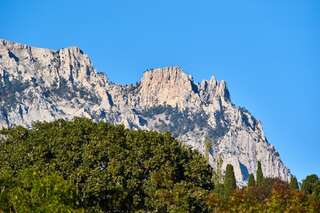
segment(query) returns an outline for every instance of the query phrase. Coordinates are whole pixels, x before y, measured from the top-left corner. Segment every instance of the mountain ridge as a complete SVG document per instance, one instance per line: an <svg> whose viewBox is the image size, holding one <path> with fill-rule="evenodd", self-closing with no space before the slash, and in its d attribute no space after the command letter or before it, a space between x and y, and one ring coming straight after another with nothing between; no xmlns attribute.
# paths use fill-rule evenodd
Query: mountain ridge
<svg viewBox="0 0 320 213"><path fill-rule="evenodd" d="M180 67L175 66L149 69L143 73L141 80L135 84L123 85L110 82L105 74L97 73L89 57L78 47L63 48L56 51L43 48L34 48L30 46L0 39L0 108L0 127L9 127L15 125L30 126L34 120L50 121L61 118L70 119L76 116L90 118L96 121L102 120L117 124L121 123L131 129L146 129L171 132L173 136L202 153L209 151L209 164L216 169L221 158L222 162L221 168L224 173L225 164L231 163L235 169L235 175L239 184L246 183L249 173L255 173L257 162L261 161L264 174L270 177L278 177L284 180L290 180L290 171L285 167L273 145L268 142L264 134L261 122L257 120L246 110L233 104L225 80L217 81L214 75L211 79L195 83L190 75L186 74ZM211 139L211 150L205 150L205 139Z"/></svg>

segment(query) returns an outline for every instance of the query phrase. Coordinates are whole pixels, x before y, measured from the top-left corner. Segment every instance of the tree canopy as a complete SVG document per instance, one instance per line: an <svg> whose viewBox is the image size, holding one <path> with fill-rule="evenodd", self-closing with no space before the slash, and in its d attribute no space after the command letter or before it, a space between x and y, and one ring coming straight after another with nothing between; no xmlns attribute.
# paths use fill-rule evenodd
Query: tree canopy
<svg viewBox="0 0 320 213"><path fill-rule="evenodd" d="M261 162L259 160L257 166L256 178L256 182L257 186L262 186L264 179L264 178L261 166Z"/></svg>
<svg viewBox="0 0 320 213"><path fill-rule="evenodd" d="M295 176L291 176L290 181L290 189L297 190L299 190L299 185L296 177Z"/></svg>
<svg viewBox="0 0 320 213"><path fill-rule="evenodd" d="M320 185L319 178L315 175L308 176L303 182L301 191L291 188L289 184L278 179L264 177L260 185L250 183L250 187L237 188L232 165L228 165L224 177L220 177L221 173L214 172L209 166L206 158L177 141L168 133L159 133L151 131L129 130L120 125L113 125L102 122L96 123L84 118L78 118L71 121L59 120L52 122L34 123L32 128L17 127L0 130L0 212L206 212L317 212L320 208ZM225 183L220 183L223 178ZM212 180L216 181L215 187Z"/></svg>
<svg viewBox="0 0 320 213"><path fill-rule="evenodd" d="M254 187L256 185L254 175L252 174L249 175L248 183L248 187Z"/></svg>
<svg viewBox="0 0 320 213"><path fill-rule="evenodd" d="M320 199L320 181L319 177L315 174L313 174L308 176L302 181L301 190L308 194L312 195Z"/></svg>
<svg viewBox="0 0 320 213"><path fill-rule="evenodd" d="M231 164L227 164L226 168L226 172L224 180L224 191L226 196L229 196L236 188L237 187L236 183L236 179L235 178L233 166Z"/></svg>
<svg viewBox="0 0 320 213"><path fill-rule="evenodd" d="M97 124L85 118L79 118L72 121L59 120L49 123L35 123L32 129L17 127L0 131L5 139L1 140L0 159L0 183L1 187L0 202L0 209L7 211L13 210L18 212L35 211L44 211L48 212L59 209L102 211L128 211L149 210L147 211L178 209L182 211L201 211L205 203L204 197L213 189L212 172L205 159L197 152L182 146L167 133L160 133L149 131L135 131L126 129L121 125L117 126L101 122Z"/></svg>

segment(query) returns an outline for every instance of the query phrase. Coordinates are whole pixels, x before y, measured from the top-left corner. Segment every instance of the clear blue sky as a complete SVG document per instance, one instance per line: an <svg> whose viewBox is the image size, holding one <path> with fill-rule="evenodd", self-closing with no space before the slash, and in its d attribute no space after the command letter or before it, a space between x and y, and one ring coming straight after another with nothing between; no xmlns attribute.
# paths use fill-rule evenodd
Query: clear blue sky
<svg viewBox="0 0 320 213"><path fill-rule="evenodd" d="M320 44L320 0L271 0L267 1L231 0L227 1L201 0L196 1L178 0L126 0L87 1L75 0L30 1L0 0L0 37L36 46L56 49L69 46L78 46L90 55L97 69L106 73L111 81L123 83L134 83L139 79L146 68L170 65L179 65L197 81L210 78L212 74L227 81L233 101L238 105L244 106L263 122L266 134L270 142L276 146L284 162L299 179L310 173L320 174Z"/></svg>

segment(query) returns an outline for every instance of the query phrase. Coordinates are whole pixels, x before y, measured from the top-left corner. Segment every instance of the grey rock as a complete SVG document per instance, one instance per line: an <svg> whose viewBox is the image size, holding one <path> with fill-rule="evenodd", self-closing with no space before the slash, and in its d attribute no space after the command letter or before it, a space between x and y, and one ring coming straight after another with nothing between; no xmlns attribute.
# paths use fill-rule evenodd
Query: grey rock
<svg viewBox="0 0 320 213"><path fill-rule="evenodd" d="M86 117L98 121L106 121L117 124L124 124L127 128L163 131L169 131L180 141L203 154L209 151L209 164L216 169L221 166L222 174L228 162L233 165L238 185L245 185L250 173L256 174L257 162L261 161L264 175L270 177L278 177L284 180L289 180L290 172L283 163L273 145L269 144L264 134L261 123L257 120L244 108L235 106L231 101L230 94L225 81L217 81L214 75L211 79L197 83L179 67L166 67L147 70L143 75L141 81L133 85L121 85L110 82L105 75L97 72L94 68L89 58L83 51L76 47L66 48L55 51L42 48L36 48L5 40L0 40L0 127L11 127L16 124L31 127L33 121L50 121L61 118L66 119L71 119L75 117ZM206 151L205 140L210 140L210 149Z"/></svg>

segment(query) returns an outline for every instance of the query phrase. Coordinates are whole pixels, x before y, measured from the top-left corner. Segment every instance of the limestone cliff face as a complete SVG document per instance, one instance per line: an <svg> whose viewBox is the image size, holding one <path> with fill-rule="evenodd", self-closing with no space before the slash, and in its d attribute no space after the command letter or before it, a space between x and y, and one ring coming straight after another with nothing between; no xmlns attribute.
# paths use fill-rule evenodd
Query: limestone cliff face
<svg viewBox="0 0 320 213"><path fill-rule="evenodd" d="M178 67L169 67L152 69L145 72L140 82L134 85L119 85L109 82L105 75L99 73L94 69L89 57L76 47L66 48L56 51L40 48L36 48L0 39L0 127L10 127L14 125L31 126L34 121L49 121L61 118L70 119L76 116L83 116L98 121L102 120L114 123L123 123L127 128L140 129L147 129L161 131L169 131L179 140L203 153L209 152L209 164L215 168L220 165L223 173L227 163L231 163L234 167L236 177L239 184L243 184L247 181L249 173L255 173L258 161L261 161L264 174L270 177L279 177L285 180L289 179L290 173L281 160L276 150L266 139L260 122L253 117L248 111L243 108L235 106L231 101L226 82L216 80L214 76L209 80L195 83L190 76L185 73ZM205 140L210 142L211 146L210 150L205 150Z"/></svg>
<svg viewBox="0 0 320 213"><path fill-rule="evenodd" d="M161 68L150 70L145 72L141 81L139 95L141 99L140 105L144 107L151 107L159 104L163 105L165 104L172 107L176 107L183 108L188 106L188 102L198 102L199 98L197 94L197 86L193 82L191 77L181 71L181 69L176 67L167 67L165 68Z"/></svg>

